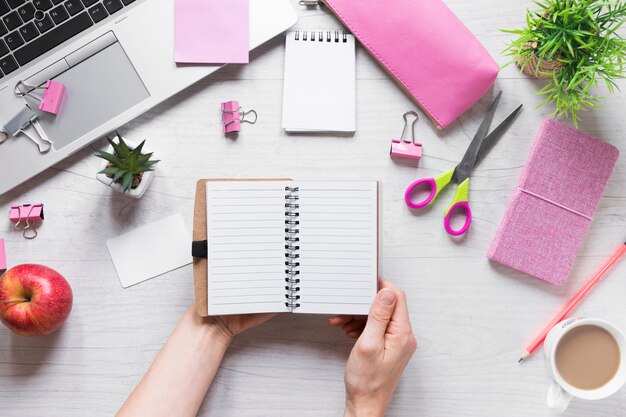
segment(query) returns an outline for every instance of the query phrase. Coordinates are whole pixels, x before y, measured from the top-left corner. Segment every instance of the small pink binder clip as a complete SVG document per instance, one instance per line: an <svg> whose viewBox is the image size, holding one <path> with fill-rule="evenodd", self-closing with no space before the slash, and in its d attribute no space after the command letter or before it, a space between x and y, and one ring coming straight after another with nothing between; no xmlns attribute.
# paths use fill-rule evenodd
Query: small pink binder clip
<svg viewBox="0 0 626 417"><path fill-rule="evenodd" d="M65 92L65 88L64 84L54 81L48 80L38 109L57 115L59 113L59 109Z"/></svg>
<svg viewBox="0 0 626 417"><path fill-rule="evenodd" d="M243 110L238 101L221 102L223 133L239 132L241 127L241 123L246 123L255 124L258 118L256 111L252 109L247 111ZM254 114L254 119L250 120L246 119L247 114Z"/></svg>
<svg viewBox="0 0 626 417"><path fill-rule="evenodd" d="M43 111L57 115L59 114L61 105L65 94L65 88L64 84L49 79L43 87L34 86L30 85L23 81L19 81L16 85L15 90L15 94L22 97L28 96L40 102L38 108ZM32 93L36 90L44 90L43 94L41 98Z"/></svg>
<svg viewBox="0 0 626 417"><path fill-rule="evenodd" d="M418 118L418 114L414 111L408 111L403 115L404 121L404 127L400 139L392 139L390 153L391 157L396 158L403 158L415 160L419 160L422 155L422 144L415 141L415 133L414 128ZM408 122L407 118L408 114L416 116L411 125L411 140L409 140L404 138L408 127Z"/></svg>
<svg viewBox="0 0 626 417"><path fill-rule="evenodd" d="M11 206L9 217L9 220L14 223L14 229L23 231L23 237L27 239L34 239L37 235L37 223L40 223L44 218L43 203L38 203L36 204L27 204Z"/></svg>

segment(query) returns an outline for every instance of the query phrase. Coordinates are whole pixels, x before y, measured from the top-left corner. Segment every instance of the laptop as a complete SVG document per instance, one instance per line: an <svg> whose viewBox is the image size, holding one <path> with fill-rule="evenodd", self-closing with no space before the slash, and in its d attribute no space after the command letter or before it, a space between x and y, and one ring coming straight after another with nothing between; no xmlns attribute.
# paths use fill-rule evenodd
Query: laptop
<svg viewBox="0 0 626 417"><path fill-rule="evenodd" d="M32 106L37 113L41 129L52 143L50 152L40 154L41 136L32 126L26 129L26 133L6 139L0 146L0 195L4 193L127 122L218 69L221 65L195 65L177 66L174 61L174 0L0 0L0 128L25 107L24 99L16 96L14 89L19 80L31 85L44 85L49 78L66 85L67 96L61 114L57 116L37 110L37 106ZM252 49L296 24L297 17L289 0L250 0L250 45Z"/></svg>

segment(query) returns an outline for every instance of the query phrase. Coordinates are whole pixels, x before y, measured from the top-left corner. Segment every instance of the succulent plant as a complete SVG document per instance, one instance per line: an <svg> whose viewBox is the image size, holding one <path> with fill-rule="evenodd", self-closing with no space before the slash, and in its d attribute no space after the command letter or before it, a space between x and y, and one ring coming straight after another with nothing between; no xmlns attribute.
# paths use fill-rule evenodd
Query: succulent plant
<svg viewBox="0 0 626 417"><path fill-rule="evenodd" d="M96 156L106 160L110 163L100 173L112 178L113 181L121 184L122 191L125 192L132 188L136 188L141 181L141 178L144 172L153 171L153 166L160 160L151 160L153 153L141 154L145 141L144 139L136 148L130 149L119 134L116 132L119 144L107 136L108 141L114 149L114 154L103 151L97 151Z"/></svg>

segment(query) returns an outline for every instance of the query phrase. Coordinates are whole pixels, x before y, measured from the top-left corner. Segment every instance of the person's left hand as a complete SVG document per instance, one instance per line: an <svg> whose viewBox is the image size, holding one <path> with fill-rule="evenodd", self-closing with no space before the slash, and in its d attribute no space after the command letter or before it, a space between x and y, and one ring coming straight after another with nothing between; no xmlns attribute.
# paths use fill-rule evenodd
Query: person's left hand
<svg viewBox="0 0 626 417"><path fill-rule="evenodd" d="M235 336L251 328L261 324L274 317L278 313L250 314L211 316L203 317L199 316L193 304L185 314L192 316L195 323L202 326L216 330L218 336L228 345Z"/></svg>

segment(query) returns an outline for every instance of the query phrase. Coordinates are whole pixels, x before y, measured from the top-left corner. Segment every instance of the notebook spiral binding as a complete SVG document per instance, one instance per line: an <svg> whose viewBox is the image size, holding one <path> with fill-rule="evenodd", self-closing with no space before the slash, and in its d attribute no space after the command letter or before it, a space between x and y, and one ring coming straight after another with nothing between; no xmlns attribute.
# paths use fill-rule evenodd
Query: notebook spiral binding
<svg viewBox="0 0 626 417"><path fill-rule="evenodd" d="M335 30L336 31L295 31L295 40L309 41L313 42L317 41L318 42L333 42L333 41L337 43L341 42L346 43L347 39L348 32Z"/></svg>
<svg viewBox="0 0 626 417"><path fill-rule="evenodd" d="M285 264L286 267L285 272L286 291L285 296L286 300L285 304L291 312L296 308L301 307L298 301L300 298L299 292L301 288L297 285L301 282L298 276L300 272L297 268L301 265L298 261L300 256L298 252L300 248L298 244L299 240L299 202L298 187L291 187L287 186L285 189Z"/></svg>

